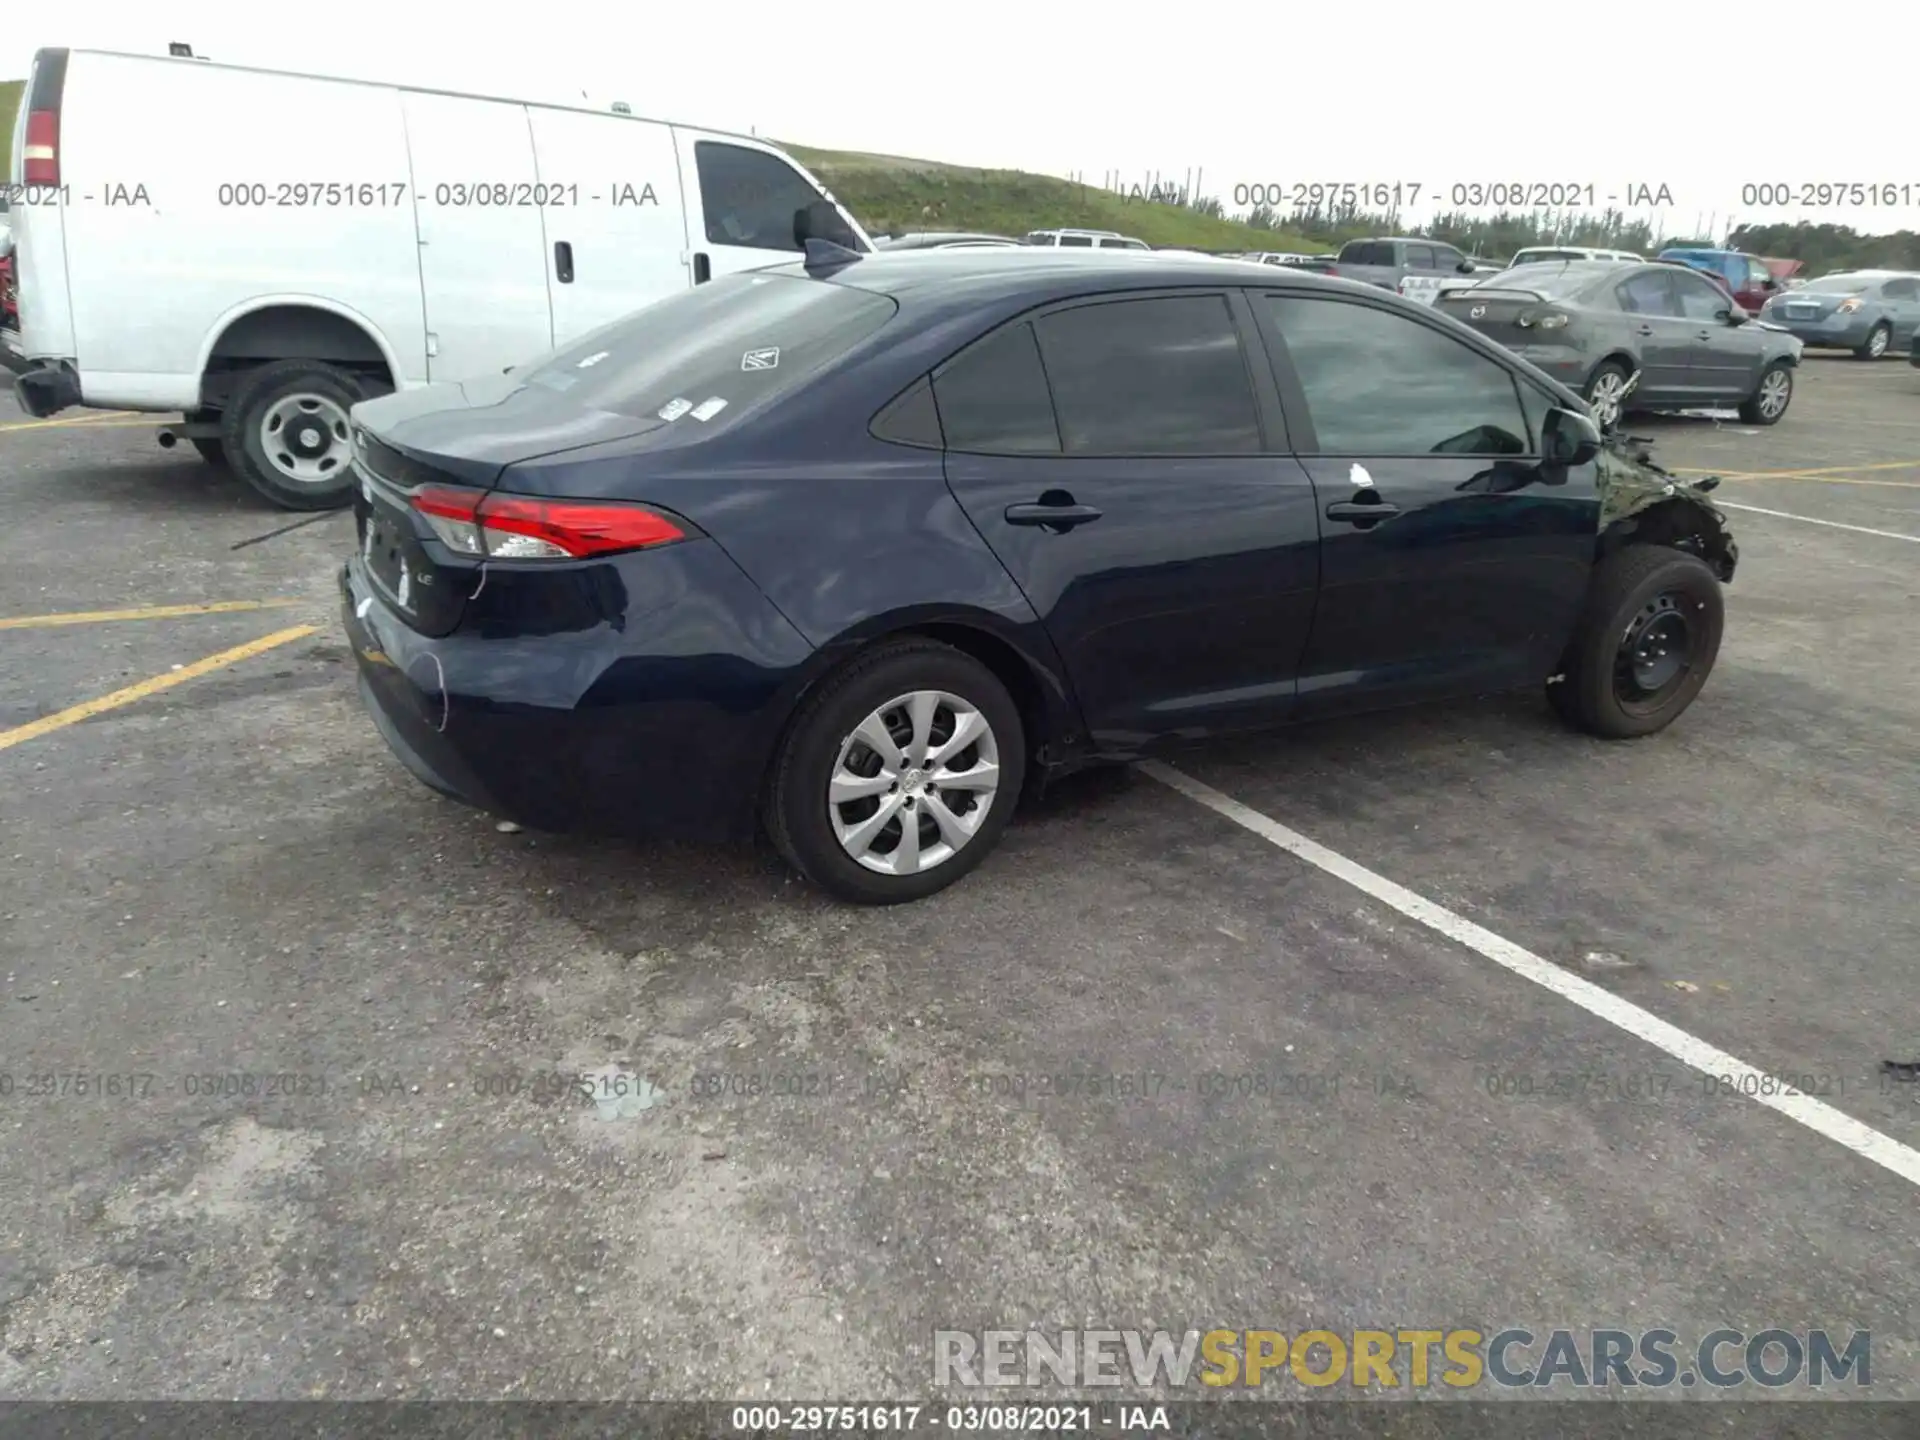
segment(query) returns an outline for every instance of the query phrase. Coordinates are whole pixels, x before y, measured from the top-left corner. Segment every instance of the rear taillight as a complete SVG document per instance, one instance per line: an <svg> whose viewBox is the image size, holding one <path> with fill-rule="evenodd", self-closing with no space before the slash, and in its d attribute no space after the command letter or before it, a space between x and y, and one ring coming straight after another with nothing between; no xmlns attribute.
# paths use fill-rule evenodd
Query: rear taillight
<svg viewBox="0 0 1920 1440"><path fill-rule="evenodd" d="M1836 313L1846 314L1855 312L1862 307L1862 300L1858 297L1851 297L1841 302L1837 308Z"/></svg>
<svg viewBox="0 0 1920 1440"><path fill-rule="evenodd" d="M22 178L25 185L57 187L61 184L58 156L58 112L51 110L35 110L29 112L22 154L23 168Z"/></svg>
<svg viewBox="0 0 1920 1440"><path fill-rule="evenodd" d="M616 503L549 500L450 487L428 486L414 494L411 504L443 542L459 554L511 560L582 559L662 545L686 538L677 524L642 506Z"/></svg>
<svg viewBox="0 0 1920 1440"><path fill-rule="evenodd" d="M1543 313L1527 313L1516 317L1515 324L1522 328L1535 328L1545 330L1553 330L1565 327L1569 322L1571 316L1560 312L1551 311Z"/></svg>

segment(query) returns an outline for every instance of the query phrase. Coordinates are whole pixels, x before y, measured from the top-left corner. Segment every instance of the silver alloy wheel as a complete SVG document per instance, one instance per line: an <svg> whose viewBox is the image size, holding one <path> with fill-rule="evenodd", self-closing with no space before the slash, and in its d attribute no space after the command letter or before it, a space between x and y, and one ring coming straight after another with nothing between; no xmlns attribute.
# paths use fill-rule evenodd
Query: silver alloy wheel
<svg viewBox="0 0 1920 1440"><path fill-rule="evenodd" d="M1592 387L1589 402L1596 423L1603 429L1617 422L1620 417L1620 402L1627 389L1628 380L1615 371L1609 370L1597 378Z"/></svg>
<svg viewBox="0 0 1920 1440"><path fill-rule="evenodd" d="M975 837L991 810L1001 777L996 739L987 718L967 700L944 691L921 690L901 695L876 708L843 740L828 783L827 804L833 831L846 853L865 868L886 875L905 876L924 872L950 860Z"/></svg>
<svg viewBox="0 0 1920 1440"><path fill-rule="evenodd" d="M1777 419L1787 407L1791 391L1791 378L1785 370L1773 370L1762 380L1758 396L1758 407L1762 415L1770 420Z"/></svg>
<svg viewBox="0 0 1920 1440"><path fill-rule="evenodd" d="M349 453L349 425L346 411L334 399L311 393L295 393L275 401L263 415L257 431L262 452L278 473L300 484L314 485L336 481Z"/></svg>
<svg viewBox="0 0 1920 1440"><path fill-rule="evenodd" d="M1889 331L1883 326L1876 326L1869 336L1867 346L1869 356L1876 359L1883 357L1889 348L1890 338Z"/></svg>

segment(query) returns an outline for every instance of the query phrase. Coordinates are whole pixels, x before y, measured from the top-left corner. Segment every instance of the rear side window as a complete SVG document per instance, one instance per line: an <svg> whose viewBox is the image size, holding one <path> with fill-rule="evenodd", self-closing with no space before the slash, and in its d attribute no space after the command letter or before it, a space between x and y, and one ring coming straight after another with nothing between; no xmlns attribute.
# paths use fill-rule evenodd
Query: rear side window
<svg viewBox="0 0 1920 1440"><path fill-rule="evenodd" d="M1913 299L1920 295L1920 283L1911 278L1897 278L1886 281L1882 291L1883 297L1890 299Z"/></svg>
<svg viewBox="0 0 1920 1440"><path fill-rule="evenodd" d="M962 352L933 375L933 392L948 449L987 454L1059 454L1061 445L1046 377L1030 323L1020 322L1005 326Z"/></svg>
<svg viewBox="0 0 1920 1440"><path fill-rule="evenodd" d="M1058 238L1058 246L1087 247L1092 247L1093 242L1090 236L1064 235Z"/></svg>
<svg viewBox="0 0 1920 1440"><path fill-rule="evenodd" d="M1226 298L1220 294L1137 299L1088 305L1043 316L1035 325L1067 455L1123 456L1244 454L1260 452L1262 444L1251 380Z"/></svg>
<svg viewBox="0 0 1920 1440"><path fill-rule="evenodd" d="M801 251L794 238L795 212L823 198L820 193L786 162L773 155L746 147L698 140L695 150L706 236L708 243L783 251Z"/></svg>
<svg viewBox="0 0 1920 1440"><path fill-rule="evenodd" d="M1317 441L1317 453L1325 455L1391 456L1439 454L1507 456L1529 453L1529 429L1512 374L1502 365L1464 343L1410 317L1362 304L1315 298L1272 296L1266 298L1305 399Z"/></svg>
<svg viewBox="0 0 1920 1440"><path fill-rule="evenodd" d="M1681 314L1678 303L1673 294L1668 274L1657 271L1645 271L1631 277L1617 287L1616 294L1622 309L1631 313L1678 318Z"/></svg>
<svg viewBox="0 0 1920 1440"><path fill-rule="evenodd" d="M898 308L891 298L833 283L745 272L676 294L601 328L531 366L524 381L565 394L583 407L715 429L815 376L885 324Z"/></svg>

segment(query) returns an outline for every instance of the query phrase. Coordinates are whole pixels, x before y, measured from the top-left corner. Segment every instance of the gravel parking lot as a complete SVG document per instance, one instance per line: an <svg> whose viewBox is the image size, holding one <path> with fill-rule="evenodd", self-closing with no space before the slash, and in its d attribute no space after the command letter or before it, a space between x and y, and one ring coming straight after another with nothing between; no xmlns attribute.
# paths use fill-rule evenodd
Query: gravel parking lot
<svg viewBox="0 0 1920 1440"><path fill-rule="evenodd" d="M1742 553L1720 665L1699 702L1662 736L1616 745L1573 735L1533 696L1342 722L1074 779L1024 815L976 876L924 903L886 912L835 907L789 877L768 850L680 851L505 832L408 778L363 716L333 607L351 518L274 512L188 451L157 449L151 421L100 415L37 423L0 404L0 1221L0 1393L30 1398L927 1396L935 1328L1501 1326L1872 1330L1874 1395L1920 1399L1920 1333L1912 1303L1920 1087L1883 1078L1881 1060L1920 1060L1913 967L1920 950L1920 609L1920 370L1811 358L1786 421L1771 431L1701 417L1638 421L1667 466L1724 473ZM1689 1069L1660 1021L1831 1106L1787 1115ZM650 1104L610 1118L556 1078L613 1064L646 1079ZM70 708L144 684L139 697L65 724ZM198 613L113 618L152 605Z"/></svg>

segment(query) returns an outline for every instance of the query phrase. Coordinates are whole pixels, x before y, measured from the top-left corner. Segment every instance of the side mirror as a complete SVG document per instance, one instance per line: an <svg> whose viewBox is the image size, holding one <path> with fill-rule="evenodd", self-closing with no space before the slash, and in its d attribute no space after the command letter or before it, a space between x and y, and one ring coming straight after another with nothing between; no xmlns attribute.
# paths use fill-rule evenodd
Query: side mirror
<svg viewBox="0 0 1920 1440"><path fill-rule="evenodd" d="M1716 317L1729 326L1737 326L1745 324L1749 318L1748 312L1738 306L1716 312Z"/></svg>
<svg viewBox="0 0 1920 1440"><path fill-rule="evenodd" d="M794 215L793 236L796 248L805 251L808 239L821 239L850 250L858 251L861 247L851 228L845 223L836 207L825 200L817 200L796 210Z"/></svg>
<svg viewBox="0 0 1920 1440"><path fill-rule="evenodd" d="M1474 273L1476 269L1475 262L1470 259L1463 258L1456 267L1457 273L1466 274Z"/></svg>
<svg viewBox="0 0 1920 1440"><path fill-rule="evenodd" d="M1556 466L1575 467L1590 463L1601 450L1602 440L1599 428L1589 416L1565 408L1556 408L1549 411L1544 426L1543 445L1545 463Z"/></svg>

